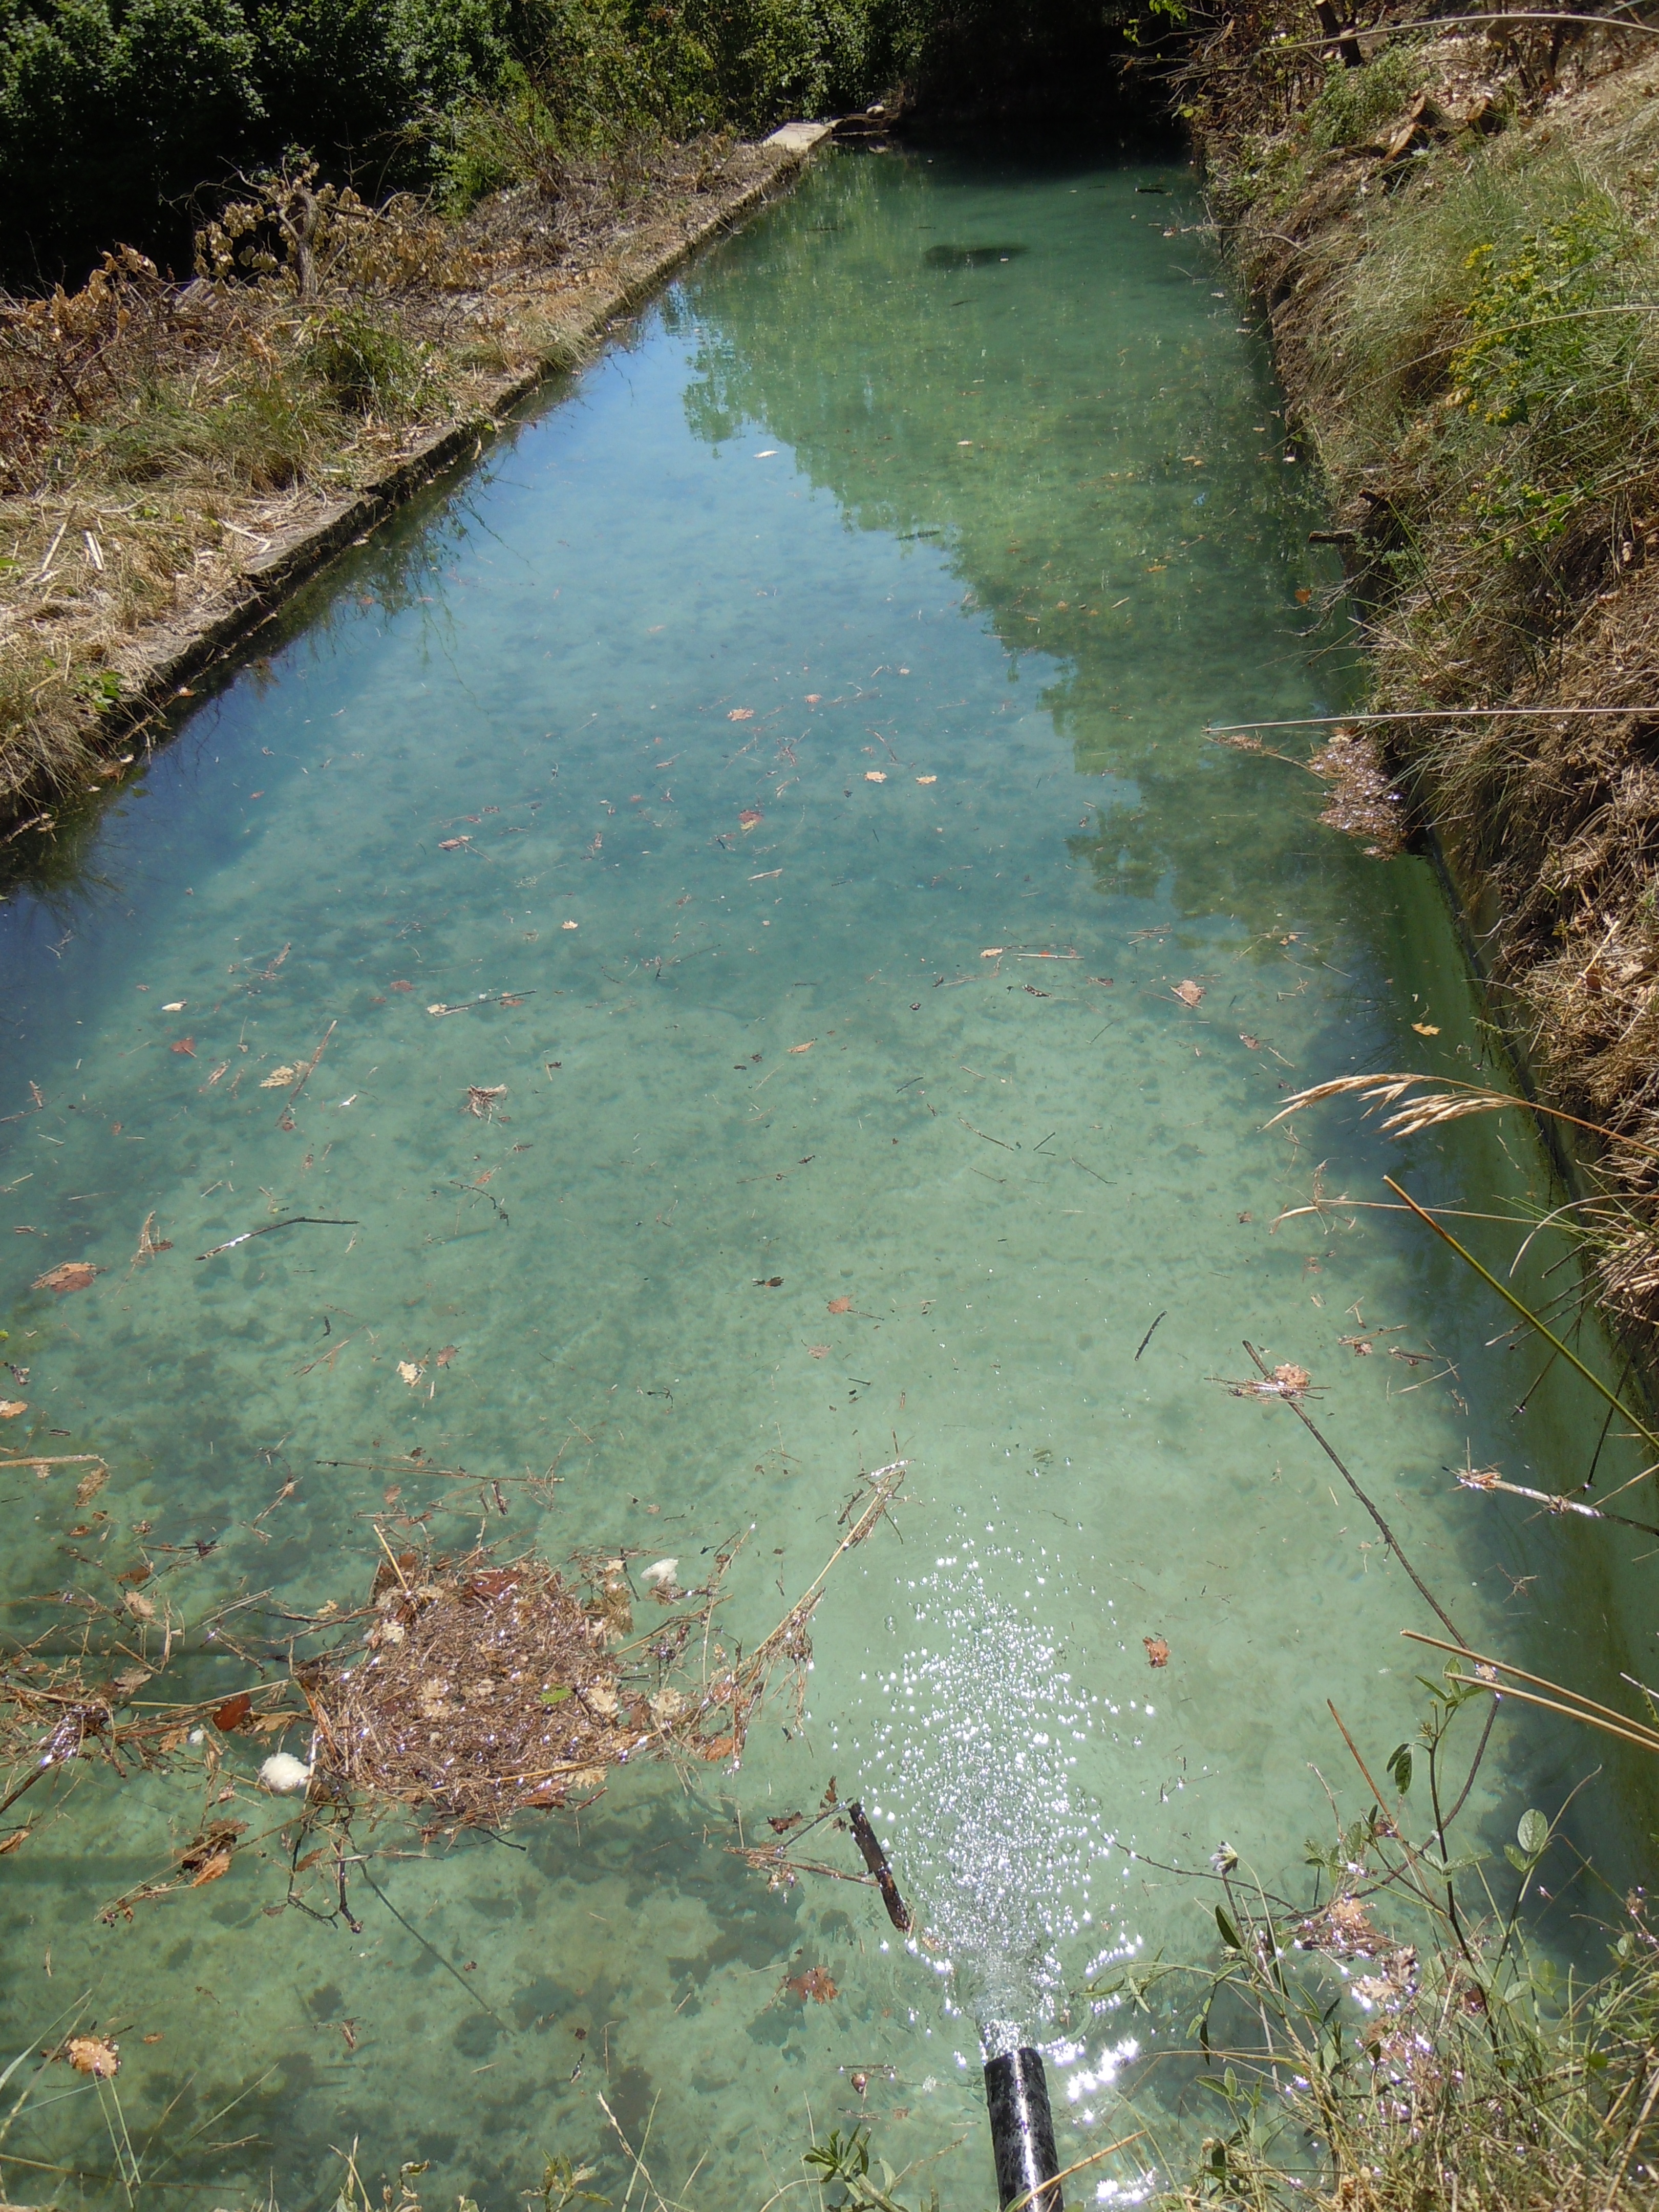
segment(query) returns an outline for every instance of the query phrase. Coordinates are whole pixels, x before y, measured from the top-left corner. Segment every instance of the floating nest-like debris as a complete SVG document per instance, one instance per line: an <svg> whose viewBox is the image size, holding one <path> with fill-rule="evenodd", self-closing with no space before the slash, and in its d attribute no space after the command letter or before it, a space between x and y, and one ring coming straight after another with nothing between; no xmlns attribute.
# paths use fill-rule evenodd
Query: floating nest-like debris
<svg viewBox="0 0 1659 2212"><path fill-rule="evenodd" d="M1408 824L1403 799L1388 770L1381 743L1374 733L1338 730L1307 765L1331 787L1331 798L1319 817L1321 823L1365 841L1364 850L1371 857L1390 857L1403 849Z"/></svg>
<svg viewBox="0 0 1659 2212"><path fill-rule="evenodd" d="M738 1747L751 1694L734 1668L688 1681L684 1662L694 1632L708 1625L728 1559L721 1555L713 1581L676 1607L672 1583L656 1584L667 1616L636 1637L625 1561L606 1562L591 1579L570 1578L534 1554L502 1563L481 1550L449 1561L404 1553L383 1569L362 1643L313 1662L300 1676L316 1724L313 1785L337 1796L389 1798L462 1820L496 1820L521 1807L556 1805L600 1789L610 1770L647 1753L704 1761L727 1759Z"/></svg>
<svg viewBox="0 0 1659 2212"><path fill-rule="evenodd" d="M709 1581L691 1592L676 1588L673 1561L661 1561L642 1577L664 1616L639 1632L626 1560L580 1559L568 1575L532 1553L504 1562L481 1550L453 1559L389 1553L376 1578L362 1635L295 1670L313 1721L312 1796L397 1802L435 1814L438 1826L500 1823L519 1809L557 1807L597 1795L612 1769L649 1756L687 1763L729 1760L741 1753L750 1720L781 1663L791 1670L800 1698L811 1650L808 1626L835 1561L875 1528L903 1474L903 1462L877 1471L830 1562L768 1638L747 1657L731 1658L713 1637L713 1618L733 1553L718 1553Z"/></svg>

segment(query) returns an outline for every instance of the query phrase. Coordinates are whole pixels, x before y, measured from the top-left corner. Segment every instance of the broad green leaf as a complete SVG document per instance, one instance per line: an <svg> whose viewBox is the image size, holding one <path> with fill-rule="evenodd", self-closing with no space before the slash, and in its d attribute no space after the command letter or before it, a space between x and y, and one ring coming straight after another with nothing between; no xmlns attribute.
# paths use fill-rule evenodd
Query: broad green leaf
<svg viewBox="0 0 1659 2212"><path fill-rule="evenodd" d="M1546 1847L1549 1839L1549 1825L1544 1814L1535 1808L1530 1808L1522 1814L1517 1828L1517 1840L1522 1851L1531 1857L1536 1857Z"/></svg>

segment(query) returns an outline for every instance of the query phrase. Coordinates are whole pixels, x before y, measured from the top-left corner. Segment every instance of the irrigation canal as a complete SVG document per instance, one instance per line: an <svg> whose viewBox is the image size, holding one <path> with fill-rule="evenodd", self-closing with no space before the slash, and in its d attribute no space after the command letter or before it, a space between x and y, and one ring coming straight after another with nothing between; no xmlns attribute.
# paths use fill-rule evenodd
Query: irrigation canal
<svg viewBox="0 0 1659 2212"><path fill-rule="evenodd" d="M860 1468L909 1459L898 1516L839 1570L820 1615L805 1718L774 1710L737 1771L630 1770L586 1810L428 1845L401 1816L356 1822L352 1928L283 1909L293 1811L249 1786L265 1746L227 1736L205 1812L247 1823L222 1879L106 1911L167 1874L205 1819L199 1771L128 1780L81 1762L0 1874L12 2044L46 2045L76 2018L119 2037L116 2083L55 2072L7 2137L9 2194L120 2204L119 2159L179 2205L331 2203L354 2138L370 2175L426 2159L428 2197L507 2206L565 2153L617 2203L629 2183L601 2094L669 2199L756 2206L791 2179L810 2135L868 2116L892 2165L924 2154L947 2203L989 2196L976 2021L1013 2022L1047 2047L1062 2157L1112 2140L1127 2094L1158 2131L1084 2182L1131 2191L1201 2108L1161 2055L1185 2021L1079 1996L1123 1956L1204 1952L1209 1900L1140 1860L1201 1869L1224 1840L1277 1873L1330 1824L1316 1762L1360 1812L1326 1699L1377 1759L1415 1725L1423 1607L1361 1510L1284 1407L1236 1396L1247 1338L1312 1376L1317 1416L1468 1638L1592 1692L1649 1664L1623 1537L1456 1487L1464 1463L1553 1489L1583 1479L1601 1422L1589 1393L1506 1334L1511 1317L1408 1218L1364 1208L1391 1168L1424 1200L1497 1214L1550 1196L1527 1127L1473 1121L1392 1148L1343 1109L1263 1133L1293 1088L1364 1069L1487 1066L1472 986L1428 862L1376 858L1321 825L1314 778L1206 741L1205 722L1340 712L1356 679L1315 493L1182 167L954 155L832 155L501 440L477 467L331 570L106 811L69 879L15 885L0 911L5 1068L0 1168L9 1455L101 1454L111 1479L77 1504L75 1469L4 1469L6 1618L146 1562L158 1608L188 1559L190 1620L232 1605L201 1666L281 1665L282 1616L362 1599L383 1523L434 1509L426 1535L678 1562L679 1578L744 1533L721 1633L751 1644L827 1558ZM1631 1772L1543 1716L1505 1716L1464 1819L1491 1850L1600 1762L1572 1816L1615 1881L1651 1814ZM871 1890L817 1878L775 1891L726 1847L818 1804L831 1778L869 1807L927 1938L906 1945ZM56 1266L100 1270L79 1291L33 1287ZM1514 1234L1477 1221L1468 1235L1506 1262Z"/></svg>

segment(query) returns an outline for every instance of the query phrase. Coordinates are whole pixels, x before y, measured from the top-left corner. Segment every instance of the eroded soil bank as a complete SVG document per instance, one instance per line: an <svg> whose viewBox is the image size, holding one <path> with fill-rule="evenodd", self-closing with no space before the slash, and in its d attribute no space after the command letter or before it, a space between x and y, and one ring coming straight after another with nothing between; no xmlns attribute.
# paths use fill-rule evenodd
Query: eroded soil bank
<svg viewBox="0 0 1659 2212"><path fill-rule="evenodd" d="M1311 18L1270 3L1243 11L1195 56L1185 97L1207 166L1212 208L1251 288L1266 307L1288 400L1285 447L1262 453L1263 468L1316 460L1329 484L1334 539L1358 602L1373 672L1369 738L1420 824L1436 837L1463 901L1498 1018L1551 1106L1599 1127L1566 1133L1591 1152L1596 1202L1582 1208L1606 1300L1633 1338L1649 1346L1659 1299L1654 1147L1659 1141L1659 921L1653 884L1659 808L1659 353L1652 317L1659 259L1651 214L1659 143L1659 50L1654 32L1522 16L1404 24L1386 10L1368 28L1322 42Z"/></svg>

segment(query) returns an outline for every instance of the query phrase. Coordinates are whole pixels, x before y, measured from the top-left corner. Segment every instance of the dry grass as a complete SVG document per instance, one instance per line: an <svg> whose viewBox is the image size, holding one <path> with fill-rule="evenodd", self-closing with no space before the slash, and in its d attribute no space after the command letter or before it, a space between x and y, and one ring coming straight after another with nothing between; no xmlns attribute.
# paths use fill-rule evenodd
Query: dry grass
<svg viewBox="0 0 1659 2212"><path fill-rule="evenodd" d="M65 803L86 786L120 779L144 675L159 644L248 594L247 570L439 429L488 416L505 380L574 356L593 301L611 293L778 166L772 153L713 138L685 148L637 142L611 160L543 161L539 169L453 224L406 196L374 209L301 174L264 181L201 235L196 279L173 286L135 252L112 253L81 293L40 301L0 300L0 820Z"/></svg>

